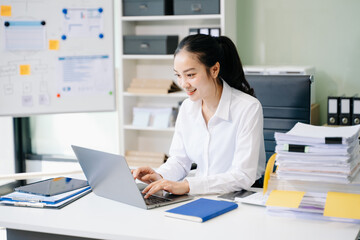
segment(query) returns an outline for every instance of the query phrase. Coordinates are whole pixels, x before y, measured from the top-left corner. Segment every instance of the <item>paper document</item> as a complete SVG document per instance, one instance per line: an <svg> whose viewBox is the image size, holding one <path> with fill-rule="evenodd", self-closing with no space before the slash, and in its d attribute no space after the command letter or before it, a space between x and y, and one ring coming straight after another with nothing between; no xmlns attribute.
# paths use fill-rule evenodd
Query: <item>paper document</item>
<svg viewBox="0 0 360 240"><path fill-rule="evenodd" d="M91 192L90 186L88 186L83 188L60 194L48 197L46 196L37 195L28 193L16 192L16 191L12 193L5 195L0 198L0 203L2 204L16 206L24 207L47 208L61 208Z"/></svg>
<svg viewBox="0 0 360 240"><path fill-rule="evenodd" d="M313 126L308 124L298 123L287 133L283 133L275 132L276 145L275 149L276 153L277 176L282 179L293 180L316 181L339 183L349 183L360 169L359 146L359 141L358 141L360 126L336 127Z"/></svg>
<svg viewBox="0 0 360 240"><path fill-rule="evenodd" d="M358 207L360 200L360 194L355 194L335 192L322 193L314 192L306 192L297 208L286 207L286 204L279 204L276 206L267 206L267 212L271 215L303 218L320 220L333 221L356 223L360 223L360 211Z"/></svg>
<svg viewBox="0 0 360 240"><path fill-rule="evenodd" d="M37 202L54 203L65 200L66 199L76 195L82 192L89 190L91 188L88 186L85 187L80 189L78 189L64 193L55 195L53 196L45 196L28 193L19 192L15 191L6 195L2 196L1 196L0 200L18 201Z"/></svg>
<svg viewBox="0 0 360 240"><path fill-rule="evenodd" d="M324 144L320 146L308 145L303 145L287 144L289 143L283 144L278 141L276 147L276 152L291 152L291 146L297 146L302 147L303 153L313 153L313 155L319 154L324 155L343 155L347 156L351 154L355 150L359 151L359 146L357 145L352 146L348 146L340 144L328 145L330 144Z"/></svg>
<svg viewBox="0 0 360 240"><path fill-rule="evenodd" d="M260 206L265 206L263 207L267 206L265 205L268 198L268 196L266 193L265 196L262 192L259 192L252 194L246 197L241 198L237 197L235 199L236 202L239 202L247 204L255 205Z"/></svg>
<svg viewBox="0 0 360 240"><path fill-rule="evenodd" d="M312 144L321 143L325 144L326 138L341 138L341 144L347 144L350 142L352 142L359 137L360 125L348 126L338 127L334 127L316 126L308 124L301 123L297 123L291 130L286 133L280 133L276 132L275 136L277 140L301 142L307 144L314 143Z"/></svg>

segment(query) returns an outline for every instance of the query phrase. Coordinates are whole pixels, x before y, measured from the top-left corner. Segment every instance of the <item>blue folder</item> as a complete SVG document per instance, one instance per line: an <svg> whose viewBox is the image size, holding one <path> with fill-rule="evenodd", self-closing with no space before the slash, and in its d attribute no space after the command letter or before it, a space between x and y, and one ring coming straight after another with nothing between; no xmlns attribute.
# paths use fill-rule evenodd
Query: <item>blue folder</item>
<svg viewBox="0 0 360 240"><path fill-rule="evenodd" d="M44 196L28 193L19 192L15 191L6 195L0 197L0 202L1 204L17 206L31 207L50 208L61 208L91 192L91 186L87 186L82 188L71 191L64 193L52 196Z"/></svg>
<svg viewBox="0 0 360 240"><path fill-rule="evenodd" d="M183 219L193 221L200 222L204 222L215 217L235 209L238 207L238 203L226 201L201 198L196 200L175 208L166 211L165 216Z"/></svg>

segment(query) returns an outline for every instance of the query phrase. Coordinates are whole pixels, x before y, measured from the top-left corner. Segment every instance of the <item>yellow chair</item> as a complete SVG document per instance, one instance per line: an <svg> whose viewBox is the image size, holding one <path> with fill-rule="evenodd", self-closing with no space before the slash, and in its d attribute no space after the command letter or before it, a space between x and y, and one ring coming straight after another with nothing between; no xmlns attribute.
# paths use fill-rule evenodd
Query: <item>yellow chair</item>
<svg viewBox="0 0 360 240"><path fill-rule="evenodd" d="M263 189L263 194L265 194L267 190L268 186L268 182L270 177L270 175L273 171L276 157L276 153L274 153L269 159L266 166L264 178Z"/></svg>

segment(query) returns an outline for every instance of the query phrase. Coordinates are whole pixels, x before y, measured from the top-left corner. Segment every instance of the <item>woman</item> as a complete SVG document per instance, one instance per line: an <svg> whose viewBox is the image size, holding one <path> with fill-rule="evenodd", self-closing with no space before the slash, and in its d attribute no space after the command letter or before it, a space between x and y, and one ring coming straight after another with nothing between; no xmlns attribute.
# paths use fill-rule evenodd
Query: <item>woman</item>
<svg viewBox="0 0 360 240"><path fill-rule="evenodd" d="M263 135L263 116L261 104L254 96L254 92L246 80L243 72L242 65L235 46L231 40L225 36L213 37L206 35L190 35L181 41L174 55L174 72L179 85L185 90L189 97L181 106L176 123L174 135L170 149L170 158L156 171L148 167L141 167L132 171L134 178L150 184L143 191L147 198L161 189L175 194L202 194L230 192L250 188L256 179L260 178L265 169L265 157ZM193 162L197 163L197 169L194 177L187 177Z"/></svg>

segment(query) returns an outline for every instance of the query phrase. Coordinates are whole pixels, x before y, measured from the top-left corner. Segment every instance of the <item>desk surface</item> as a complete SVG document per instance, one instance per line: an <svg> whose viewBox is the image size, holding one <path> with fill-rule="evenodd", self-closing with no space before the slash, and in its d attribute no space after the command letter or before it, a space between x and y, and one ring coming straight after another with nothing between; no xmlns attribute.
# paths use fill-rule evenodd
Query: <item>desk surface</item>
<svg viewBox="0 0 360 240"><path fill-rule="evenodd" d="M204 239L227 239L238 236L245 239L356 239L359 231L360 225L345 223L268 216L263 207L253 206L240 203L237 209L203 223L198 223L163 216L165 210L181 204L167 206L151 210L145 210L96 196L93 192L86 196L74 202L60 210L52 209L43 209L5 206L0 206L0 226L13 229L93 238L108 239Z"/></svg>

